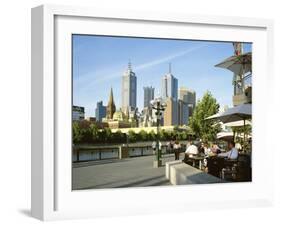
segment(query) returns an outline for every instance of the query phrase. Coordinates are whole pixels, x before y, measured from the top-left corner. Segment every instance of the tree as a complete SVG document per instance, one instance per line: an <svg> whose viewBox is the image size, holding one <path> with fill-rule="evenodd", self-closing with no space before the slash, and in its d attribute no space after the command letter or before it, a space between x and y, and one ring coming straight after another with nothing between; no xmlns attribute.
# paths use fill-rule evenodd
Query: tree
<svg viewBox="0 0 281 226"><path fill-rule="evenodd" d="M197 137L200 137L204 142L208 141L212 141L216 139L216 135L221 129L220 125L213 122L214 121L208 120L204 120L208 117L217 113L218 113L220 107L216 100L208 90L204 95L201 101L199 100L189 121L189 125Z"/></svg>
<svg viewBox="0 0 281 226"><path fill-rule="evenodd" d="M132 130L129 130L128 134L128 138L130 142L136 142L137 141L137 137L136 133Z"/></svg>
<svg viewBox="0 0 281 226"><path fill-rule="evenodd" d="M186 132L180 132L178 135L180 140L187 140L188 136Z"/></svg>
<svg viewBox="0 0 281 226"><path fill-rule="evenodd" d="M149 140L151 141L155 141L156 139L156 135L154 131L152 129L148 135L149 135Z"/></svg>
<svg viewBox="0 0 281 226"><path fill-rule="evenodd" d="M79 122L73 122L72 126L73 136L73 143L75 143L76 144L81 142L83 134L82 136L82 132L78 123Z"/></svg>
<svg viewBox="0 0 281 226"><path fill-rule="evenodd" d="M91 124L89 128L92 138L92 141L95 142L99 142L99 130L96 124Z"/></svg>
<svg viewBox="0 0 281 226"><path fill-rule="evenodd" d="M146 131L145 130L141 130L138 135L138 136L141 141L147 141L148 137L148 135Z"/></svg>
<svg viewBox="0 0 281 226"><path fill-rule="evenodd" d="M112 134L113 136L113 138L114 142L119 143L126 142L126 135L124 134L119 130Z"/></svg>
<svg viewBox="0 0 281 226"><path fill-rule="evenodd" d="M159 139L162 141L166 140L168 137L168 133L163 129L161 129L159 133Z"/></svg>
<svg viewBox="0 0 281 226"><path fill-rule="evenodd" d="M110 128L104 128L105 140L105 141L109 143L112 142L112 132Z"/></svg>

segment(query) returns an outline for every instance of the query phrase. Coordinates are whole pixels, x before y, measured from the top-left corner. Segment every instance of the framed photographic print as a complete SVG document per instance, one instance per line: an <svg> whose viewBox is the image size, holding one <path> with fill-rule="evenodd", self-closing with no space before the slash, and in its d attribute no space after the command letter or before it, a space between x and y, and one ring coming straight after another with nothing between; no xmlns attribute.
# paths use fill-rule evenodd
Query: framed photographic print
<svg viewBox="0 0 281 226"><path fill-rule="evenodd" d="M265 93L269 93L272 80L272 22L268 20L244 18L163 14L115 11L61 6L45 5L32 9L32 216L44 220L153 213L169 211L185 211L191 209L200 209L270 205L272 201L272 178L267 176L272 164L273 155L272 150L267 150L267 122L269 118L266 109L270 109L271 102Z"/></svg>

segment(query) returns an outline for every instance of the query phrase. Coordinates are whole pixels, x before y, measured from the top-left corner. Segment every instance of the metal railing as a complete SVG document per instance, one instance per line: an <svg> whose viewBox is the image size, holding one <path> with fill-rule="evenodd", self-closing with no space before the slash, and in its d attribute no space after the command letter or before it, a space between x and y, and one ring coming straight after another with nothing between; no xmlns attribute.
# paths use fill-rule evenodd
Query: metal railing
<svg viewBox="0 0 281 226"><path fill-rule="evenodd" d="M119 157L119 147L94 147L92 148L81 148L77 150L73 151L72 157L72 161L74 162L91 161L96 161L110 159L118 159ZM153 149L151 145L147 145L145 146L128 146L129 152L129 157L133 157L150 156L155 154ZM174 152L170 149L169 149L167 145L162 145L161 149L162 151L162 155L166 155ZM185 149L183 146L179 152L183 152Z"/></svg>

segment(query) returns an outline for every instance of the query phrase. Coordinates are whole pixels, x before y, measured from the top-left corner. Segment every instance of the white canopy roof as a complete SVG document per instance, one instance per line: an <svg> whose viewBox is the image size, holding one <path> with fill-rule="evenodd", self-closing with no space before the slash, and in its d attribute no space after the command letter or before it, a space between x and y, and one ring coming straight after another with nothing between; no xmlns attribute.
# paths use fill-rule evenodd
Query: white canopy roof
<svg viewBox="0 0 281 226"><path fill-rule="evenodd" d="M233 72L238 75L241 75L252 71L252 53L250 52L244 54L236 56L232 56L226 59L220 63L216 65L215 66L215 67L219 67L227 69Z"/></svg>
<svg viewBox="0 0 281 226"><path fill-rule="evenodd" d="M243 120L250 119L252 115L252 104L241 104L243 105L239 105L232 108L227 109L226 111L222 113L218 113L207 118L205 119L208 120L214 119L222 121L224 123L234 122Z"/></svg>

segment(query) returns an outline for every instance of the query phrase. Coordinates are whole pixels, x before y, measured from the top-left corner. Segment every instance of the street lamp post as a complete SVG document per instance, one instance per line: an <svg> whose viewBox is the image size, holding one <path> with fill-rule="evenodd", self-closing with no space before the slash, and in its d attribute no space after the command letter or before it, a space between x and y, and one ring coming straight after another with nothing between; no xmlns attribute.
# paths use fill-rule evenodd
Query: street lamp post
<svg viewBox="0 0 281 226"><path fill-rule="evenodd" d="M155 113L157 121L156 120L157 126L156 143L156 149L155 158L153 163L153 167L156 168L162 166L162 159L161 157L162 153L160 147L160 139L159 135L160 131L160 121L162 117L162 113L165 109L166 105L162 100L161 98L157 98L157 99L151 101L152 109L156 110L156 113Z"/></svg>

